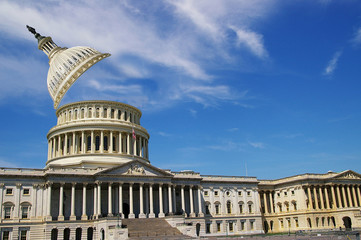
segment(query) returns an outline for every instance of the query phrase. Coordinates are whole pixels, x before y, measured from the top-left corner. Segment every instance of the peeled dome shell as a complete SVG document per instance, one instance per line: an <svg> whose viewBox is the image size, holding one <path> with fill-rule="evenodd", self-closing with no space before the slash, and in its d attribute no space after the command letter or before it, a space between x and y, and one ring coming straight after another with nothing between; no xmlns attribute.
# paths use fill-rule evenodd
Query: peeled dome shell
<svg viewBox="0 0 361 240"><path fill-rule="evenodd" d="M105 58L111 55L107 53L102 53L92 48L88 47L84 47L78 46L79 47L68 48L63 48L57 51L51 58L49 62L50 67L48 73L47 82L48 90L54 102L54 107L55 109L59 106L60 102L66 93L75 81L87 70L96 63Z"/></svg>

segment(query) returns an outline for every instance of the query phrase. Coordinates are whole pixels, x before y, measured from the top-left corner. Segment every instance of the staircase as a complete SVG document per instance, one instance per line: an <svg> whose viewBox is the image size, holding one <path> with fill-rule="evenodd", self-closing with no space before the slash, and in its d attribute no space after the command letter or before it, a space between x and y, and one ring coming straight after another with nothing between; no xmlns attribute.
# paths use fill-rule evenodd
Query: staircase
<svg viewBox="0 0 361 240"><path fill-rule="evenodd" d="M176 240L177 239L181 240L182 239L191 239L190 237L183 235L178 229L171 226L165 219L159 218L146 218L142 219L137 218L137 219L122 219L122 225L127 225L129 239L135 240L138 239L168 239Z"/></svg>

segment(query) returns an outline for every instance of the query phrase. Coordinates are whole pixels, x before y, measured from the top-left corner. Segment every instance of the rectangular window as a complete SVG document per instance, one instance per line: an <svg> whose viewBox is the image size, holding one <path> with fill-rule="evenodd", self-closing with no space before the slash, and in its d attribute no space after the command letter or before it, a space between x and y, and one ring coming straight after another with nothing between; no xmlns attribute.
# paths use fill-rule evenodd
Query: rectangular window
<svg viewBox="0 0 361 240"><path fill-rule="evenodd" d="M221 232L221 223L217 223L217 232Z"/></svg>
<svg viewBox="0 0 361 240"><path fill-rule="evenodd" d="M11 207L10 206L6 206L5 208L4 206L4 218L6 219L10 219L11 217Z"/></svg>
<svg viewBox="0 0 361 240"><path fill-rule="evenodd" d="M233 222L229 222L229 231L232 232L233 232Z"/></svg>
<svg viewBox="0 0 361 240"><path fill-rule="evenodd" d="M10 232L8 231L3 231L2 239L5 240L9 240L10 238Z"/></svg>
<svg viewBox="0 0 361 240"><path fill-rule="evenodd" d="M27 219L28 217L29 207L27 206L23 206L22 209L22 219Z"/></svg>
<svg viewBox="0 0 361 240"><path fill-rule="evenodd" d="M210 223L206 223L206 233L211 233L210 228L211 230L210 226L211 228L211 224Z"/></svg>
<svg viewBox="0 0 361 240"><path fill-rule="evenodd" d="M208 196L208 191L204 191L204 196Z"/></svg>
<svg viewBox="0 0 361 240"><path fill-rule="evenodd" d="M254 221L250 221L250 229L253 230L254 228Z"/></svg>
<svg viewBox="0 0 361 240"><path fill-rule="evenodd" d="M249 213L252 213L252 204L249 204L248 206L249 210Z"/></svg>
<svg viewBox="0 0 361 240"><path fill-rule="evenodd" d="M215 206L215 211L217 215L220 214L220 207L217 203Z"/></svg>
<svg viewBox="0 0 361 240"><path fill-rule="evenodd" d="M12 195L13 193L13 189L11 188L6 188L6 195Z"/></svg>
<svg viewBox="0 0 361 240"><path fill-rule="evenodd" d="M294 218L295 222L295 226L298 227L299 227L299 225L298 218Z"/></svg>
<svg viewBox="0 0 361 240"><path fill-rule="evenodd" d="M293 191L292 189L291 194L294 195L295 193L294 189Z"/></svg>
<svg viewBox="0 0 361 240"><path fill-rule="evenodd" d="M281 218L279 221L280 223L280 227L283 228L284 228L283 221Z"/></svg>
<svg viewBox="0 0 361 240"><path fill-rule="evenodd" d="M208 203L205 207L206 209L206 214L210 214L209 207Z"/></svg>
<svg viewBox="0 0 361 240"><path fill-rule="evenodd" d="M27 240L27 231L26 230L22 230L20 234L20 240Z"/></svg>
<svg viewBox="0 0 361 240"><path fill-rule="evenodd" d="M243 213L243 204L239 204L239 209L240 213Z"/></svg>
<svg viewBox="0 0 361 240"><path fill-rule="evenodd" d="M23 188L23 195L29 195L30 193L30 189L29 188L25 188L24 190Z"/></svg>
<svg viewBox="0 0 361 240"><path fill-rule="evenodd" d="M214 194L216 196L218 196L218 191L215 191Z"/></svg>
<svg viewBox="0 0 361 240"><path fill-rule="evenodd" d="M287 196L287 192L285 190L284 195L285 196Z"/></svg>
<svg viewBox="0 0 361 240"><path fill-rule="evenodd" d="M238 191L238 196L242 196L242 191Z"/></svg>
<svg viewBox="0 0 361 240"><path fill-rule="evenodd" d="M278 191L277 196L280 197L280 193Z"/></svg>
<svg viewBox="0 0 361 240"><path fill-rule="evenodd" d="M251 192L249 191L247 191L247 196L251 196Z"/></svg>
<svg viewBox="0 0 361 240"><path fill-rule="evenodd" d="M245 229L245 222L243 220L241 223L241 231L244 231Z"/></svg>

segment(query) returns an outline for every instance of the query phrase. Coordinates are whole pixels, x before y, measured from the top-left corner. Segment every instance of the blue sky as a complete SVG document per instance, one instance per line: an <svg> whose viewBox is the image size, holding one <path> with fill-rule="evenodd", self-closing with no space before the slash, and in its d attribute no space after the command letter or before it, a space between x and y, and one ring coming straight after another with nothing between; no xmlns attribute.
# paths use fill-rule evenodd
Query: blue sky
<svg viewBox="0 0 361 240"><path fill-rule="evenodd" d="M22 167L43 168L46 162L47 146L46 133L56 122L55 110L46 86L48 63L46 55L37 49L37 42L24 26L33 26L41 35L50 36L61 47L90 46L102 52L110 52L112 56L98 63L79 78L66 94L61 104L82 100L99 99L120 101L139 107L143 113L141 122L150 134L150 161L157 167L175 170L191 169L202 174L255 176L261 179L274 179L302 173L325 173L329 170L337 172L350 169L361 173L361 93L361 2L356 0L290 1L183 0L145 1L4 1L0 2L0 110L1 114L0 137L0 165L6 167Z"/></svg>

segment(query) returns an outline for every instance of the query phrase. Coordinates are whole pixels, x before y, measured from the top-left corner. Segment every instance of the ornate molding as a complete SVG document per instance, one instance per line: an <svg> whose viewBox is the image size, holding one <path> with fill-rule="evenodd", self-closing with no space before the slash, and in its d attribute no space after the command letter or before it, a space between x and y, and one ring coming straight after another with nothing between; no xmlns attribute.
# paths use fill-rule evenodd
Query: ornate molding
<svg viewBox="0 0 361 240"><path fill-rule="evenodd" d="M136 163L135 165L131 165L127 171L126 174L129 175L145 175L145 171L143 166L138 166Z"/></svg>

